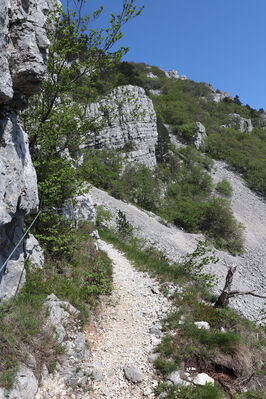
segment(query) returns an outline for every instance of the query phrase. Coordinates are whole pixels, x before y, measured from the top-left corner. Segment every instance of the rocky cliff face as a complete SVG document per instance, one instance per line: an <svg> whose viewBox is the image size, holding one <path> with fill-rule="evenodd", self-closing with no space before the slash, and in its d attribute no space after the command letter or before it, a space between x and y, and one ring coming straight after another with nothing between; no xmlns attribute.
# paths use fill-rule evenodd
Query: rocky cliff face
<svg viewBox="0 0 266 399"><path fill-rule="evenodd" d="M152 101L146 96L144 89L139 87L129 85L119 87L112 91L110 95L99 102L90 105L87 111L87 117L94 119L99 123L103 122L105 126L95 133L91 133L91 140L89 145L99 149L104 148L125 149L126 159L130 162L140 162L152 168L156 165L155 150L158 135L157 130L156 115L154 110Z"/></svg>
<svg viewBox="0 0 266 399"><path fill-rule="evenodd" d="M0 9L0 145L0 268L22 236L24 220L25 215L36 210L38 206L37 181L36 174L30 158L27 134L23 132L17 121L17 112L26 106L28 97L39 90L45 71L45 64L49 42L46 36L44 28L47 13L49 9L47 0L1 0ZM23 245L20 245L5 268L4 273L0 273L0 299L8 299L14 294L24 263L24 254Z"/></svg>

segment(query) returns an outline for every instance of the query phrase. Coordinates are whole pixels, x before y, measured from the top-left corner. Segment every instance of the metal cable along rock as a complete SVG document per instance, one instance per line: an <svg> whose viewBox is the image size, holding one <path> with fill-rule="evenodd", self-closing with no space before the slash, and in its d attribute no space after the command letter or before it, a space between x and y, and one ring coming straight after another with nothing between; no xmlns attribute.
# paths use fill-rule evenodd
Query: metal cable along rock
<svg viewBox="0 0 266 399"><path fill-rule="evenodd" d="M41 213L49 212L53 212L62 211L62 208L50 208L52 209L47 209L39 210L37 214L28 228L16 245L7 258L3 264L0 268L0 282L1 284L2 277L5 271L6 266L8 262L11 258L13 254L14 254L16 250L22 242L28 233L39 217ZM25 263L24 266L21 272L18 284L12 303L13 303L14 299L18 293L22 278L23 273L25 269Z"/></svg>

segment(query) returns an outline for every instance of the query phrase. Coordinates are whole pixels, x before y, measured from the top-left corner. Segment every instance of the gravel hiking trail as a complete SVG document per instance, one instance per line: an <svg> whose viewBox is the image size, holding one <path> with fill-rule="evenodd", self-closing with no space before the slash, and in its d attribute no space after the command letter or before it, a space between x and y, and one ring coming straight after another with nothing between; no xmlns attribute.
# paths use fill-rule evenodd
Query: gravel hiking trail
<svg viewBox="0 0 266 399"><path fill-rule="evenodd" d="M106 252L113 262L113 290L110 296L104 296L99 314L85 329L85 337L91 348L91 361L94 371L94 377L93 390L90 394L89 398L127 399L154 398L153 389L157 384L157 378L152 364L149 359L154 347L160 342L161 330L160 321L169 309L168 299L160 293L158 282L150 277L145 273L137 271L121 252L117 250L111 245L99 240L99 247ZM125 367L130 371L126 377Z"/></svg>

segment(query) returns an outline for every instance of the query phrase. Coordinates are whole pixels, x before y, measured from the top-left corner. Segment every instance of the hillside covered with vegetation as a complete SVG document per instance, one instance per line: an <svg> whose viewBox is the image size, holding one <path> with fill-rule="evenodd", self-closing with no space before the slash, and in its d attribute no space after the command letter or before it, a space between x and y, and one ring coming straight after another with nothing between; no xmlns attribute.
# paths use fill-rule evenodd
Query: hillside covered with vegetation
<svg viewBox="0 0 266 399"><path fill-rule="evenodd" d="M45 263L43 269L35 269L26 261L27 280L20 293L9 303L1 304L0 324L0 386L8 390L13 386L20 362L30 352L37 360L37 376L40 380L43 363L47 365L47 373L54 373L57 362L64 357L64 346L57 342L52 330L46 327L47 312L43 307L48 295L54 294L73 305L79 312L76 323L81 327L87 323L103 295L110 296L113 289L111 262L105 252L99 250L93 239L99 232L101 238L117 247L140 271L144 271L157 278L163 293L168 294L169 287L174 286L176 290L168 295L172 304L172 310L166 317L163 325L164 337L158 347L158 355L155 364L160 380L155 392L158 397L186 399L190 398L211 399L229 398L244 399L263 399L263 392L257 390L263 374L262 354L265 337L262 329L226 308L215 308L216 299L211 290L215 283L212 275L203 273L204 266L218 262L208 246L216 248L234 256L243 254L245 248L244 227L235 217L231 207L232 187L226 179L214 184L211 175L216 160L225 160L233 170L244 178L248 186L261 197L266 197L266 126L264 110L254 110L248 105L242 105L237 95L234 99L227 97L218 102L214 101L214 90L209 84L168 77L159 67L121 61L128 49L122 48L114 51L113 47L120 39L123 25L141 13L133 1L123 1L122 12L117 15L111 14L109 27L104 30L88 30L89 22L100 17L102 8L97 9L91 17L82 17L79 13L57 9L48 16L47 30L50 46L46 76L40 92L30 98L29 106L19 113L20 123L29 136L29 148L38 179L38 189L41 212L31 231L38 240L45 252ZM126 162L127 154L135 148L130 141L122 148L100 148L88 144L92 135L100 132L110 122L108 113L100 121L89 116L89 106L98 103L118 87L127 85L140 86L152 102L156 115L158 138L156 149L156 166L151 168L140 163ZM113 229L107 224L112 214L100 207L98 211L96 226L86 222L75 225L72 220L66 220L63 211L68 199L75 201L77 195L89 192L91 185L107 191L111 196L129 203L158 217L161 225L178 227L188 233L202 233L207 240L199 243L195 251L178 263L170 263L164 254L134 236L133 228L120 210ZM184 365L231 376L230 383L241 380L243 387L246 382L244 373L253 373L259 382L251 392L244 393L235 385L218 384L199 387L193 386L179 388L166 382L167 375ZM231 119L233 114L250 121L253 127L251 132L241 131L236 121ZM195 145L198 121L206 128L206 136L199 146ZM250 362L247 367L234 364L235 359L241 363L242 349ZM194 323L205 319L211 330L198 329ZM28 214L25 225L30 225L32 218Z"/></svg>

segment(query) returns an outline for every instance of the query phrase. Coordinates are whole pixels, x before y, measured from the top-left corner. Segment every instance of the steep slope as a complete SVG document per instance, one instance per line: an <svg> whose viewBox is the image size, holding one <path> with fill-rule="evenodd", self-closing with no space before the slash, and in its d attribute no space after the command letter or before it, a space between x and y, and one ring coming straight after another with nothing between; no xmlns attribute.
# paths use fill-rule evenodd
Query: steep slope
<svg viewBox="0 0 266 399"><path fill-rule="evenodd" d="M222 251L215 251L220 260L216 265L212 265L211 269L218 278L217 293L223 286L227 270L226 261L228 265L236 264L238 268L234 278L233 289L244 291L249 291L253 290L257 293L263 295L265 267L264 265L265 251L265 245L261 245L266 238L266 233L265 228L260 229L259 233L254 234L255 226L252 225L252 217L258 221L257 227L259 227L259 222L262 212L266 213L266 203L250 191L245 185L241 178L236 175L232 174L231 184L233 185L234 195L233 206L236 211L236 217L242 221L246 219L246 237L245 252L243 255L234 257ZM195 249L197 240L202 239L202 235L188 234L173 226L168 227L160 222L160 218L147 212L142 211L134 206L115 199L105 192L92 187L91 192L92 198L97 205L101 205L112 212L115 218L119 209L124 212L128 220L135 227L135 233L138 237L143 238L147 241L147 245L153 245L161 251L163 251L170 260L175 262L181 259L181 257ZM241 296L231 300L230 305L251 320L258 320L264 305L263 299L255 298L251 296ZM225 167L218 163L219 171L215 177L220 179L223 174L232 173L226 171ZM250 210L249 217L245 211L247 207ZM243 210L241 206L244 202L246 205Z"/></svg>

